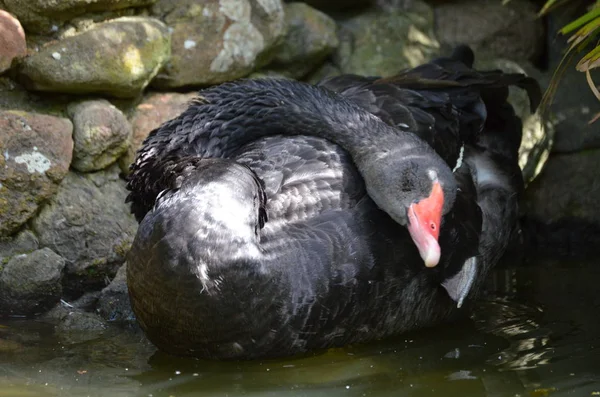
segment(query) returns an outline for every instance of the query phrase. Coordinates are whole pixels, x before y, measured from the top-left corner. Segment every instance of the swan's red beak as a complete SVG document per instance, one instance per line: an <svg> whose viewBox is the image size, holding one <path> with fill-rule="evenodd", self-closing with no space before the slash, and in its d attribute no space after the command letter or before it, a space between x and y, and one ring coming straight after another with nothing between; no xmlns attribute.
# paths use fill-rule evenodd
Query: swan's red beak
<svg viewBox="0 0 600 397"><path fill-rule="evenodd" d="M426 267L435 267L439 262L441 253L438 240L444 200L443 190L439 182L435 181L430 196L416 203L411 204L408 209L408 217L409 223L407 228L414 242L417 247Z"/></svg>

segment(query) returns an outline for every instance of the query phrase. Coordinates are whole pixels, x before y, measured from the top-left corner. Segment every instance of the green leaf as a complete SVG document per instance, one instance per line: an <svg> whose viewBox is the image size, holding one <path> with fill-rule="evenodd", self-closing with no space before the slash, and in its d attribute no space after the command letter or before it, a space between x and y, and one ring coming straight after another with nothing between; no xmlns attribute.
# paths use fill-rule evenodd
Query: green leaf
<svg viewBox="0 0 600 397"><path fill-rule="evenodd" d="M585 72L590 70L594 68L600 67L600 46L597 47L584 56L577 64L576 69L581 72Z"/></svg>
<svg viewBox="0 0 600 397"><path fill-rule="evenodd" d="M600 8L595 7L581 17L563 27L558 31L562 34L566 34L571 32L579 28L584 25L589 24L591 20L592 23L596 22L596 26L600 26L600 19L596 19L600 17Z"/></svg>
<svg viewBox="0 0 600 397"><path fill-rule="evenodd" d="M539 10L538 16L542 16L546 14L553 8L557 6L561 3L563 3L567 1L568 0L548 0L544 5L540 11Z"/></svg>
<svg viewBox="0 0 600 397"><path fill-rule="evenodd" d="M569 51L571 50L580 43L585 40L589 38L593 38L600 33L600 17L590 22L581 28L568 39L571 44Z"/></svg>
<svg viewBox="0 0 600 397"><path fill-rule="evenodd" d="M544 114L552 103L560 82L564 74L568 68L570 66L575 54L571 51L567 51L563 56L558 66L556 67L545 91L540 105L540 114Z"/></svg>
<svg viewBox="0 0 600 397"><path fill-rule="evenodd" d="M600 92L596 86L591 76L589 69L585 71L588 84L590 88L598 100L600 101Z"/></svg>

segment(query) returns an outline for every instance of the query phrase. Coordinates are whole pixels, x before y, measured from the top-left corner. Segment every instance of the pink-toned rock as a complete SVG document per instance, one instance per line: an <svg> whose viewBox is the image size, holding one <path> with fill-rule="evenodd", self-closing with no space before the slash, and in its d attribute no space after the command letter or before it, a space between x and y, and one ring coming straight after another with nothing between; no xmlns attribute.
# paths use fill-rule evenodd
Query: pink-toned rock
<svg viewBox="0 0 600 397"><path fill-rule="evenodd" d="M72 167L77 170L83 172L97 171L105 168L116 161L122 155L126 152L132 131L129 122L123 113L108 101L103 99L87 100L69 105L68 110L74 126L74 149Z"/></svg>
<svg viewBox="0 0 600 397"><path fill-rule="evenodd" d="M196 91L188 93L154 93L147 96L137 107L131 119L133 131L130 147L125 155L120 158L119 163L121 169L126 175L129 171L129 166L134 159L136 151L138 150L144 140L152 130L158 127L163 123L177 116L186 109L192 99L198 95Z"/></svg>
<svg viewBox="0 0 600 397"><path fill-rule="evenodd" d="M70 120L47 115L13 111L2 111L0 115L0 168L0 237L12 234L35 213L42 202L55 194L58 186L68 171L72 156L73 146L72 133L73 127Z"/></svg>
<svg viewBox="0 0 600 397"><path fill-rule="evenodd" d="M19 21L9 13L0 9L0 74L10 68L14 59L22 57L26 55L26 43L24 31Z"/></svg>

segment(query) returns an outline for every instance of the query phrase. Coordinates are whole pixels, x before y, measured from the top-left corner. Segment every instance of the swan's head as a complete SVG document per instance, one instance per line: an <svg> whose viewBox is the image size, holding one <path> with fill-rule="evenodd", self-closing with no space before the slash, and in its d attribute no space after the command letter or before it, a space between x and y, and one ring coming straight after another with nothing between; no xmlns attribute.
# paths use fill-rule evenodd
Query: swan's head
<svg viewBox="0 0 600 397"><path fill-rule="evenodd" d="M385 211L398 223L406 227L424 262L426 267L435 267L440 260L441 252L438 240L443 215L449 212L455 202L457 186L453 173L445 163L437 157L419 158L408 158L404 156L385 155L372 162L368 168L370 175L366 176L367 189L370 196L381 209Z"/></svg>

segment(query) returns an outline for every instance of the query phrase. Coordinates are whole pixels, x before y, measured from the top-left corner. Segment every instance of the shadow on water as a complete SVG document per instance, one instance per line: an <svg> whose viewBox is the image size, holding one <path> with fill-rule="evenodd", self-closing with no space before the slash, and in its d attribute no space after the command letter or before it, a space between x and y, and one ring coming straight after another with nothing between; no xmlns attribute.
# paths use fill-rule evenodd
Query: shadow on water
<svg viewBox="0 0 600 397"><path fill-rule="evenodd" d="M56 334L50 325L33 321L11 321L0 324L0 397L37 396L362 396L577 396L600 395L600 322L597 316L600 300L596 285L600 271L596 264L545 263L532 266L499 269L490 277L488 295L475 310L472 320L405 335L371 344L329 350L294 359L223 363L172 357L158 352L139 334L112 328L99 334Z"/></svg>

